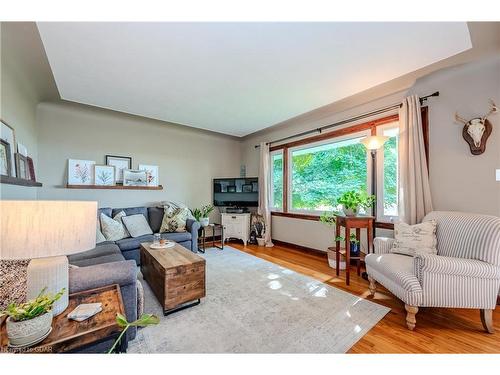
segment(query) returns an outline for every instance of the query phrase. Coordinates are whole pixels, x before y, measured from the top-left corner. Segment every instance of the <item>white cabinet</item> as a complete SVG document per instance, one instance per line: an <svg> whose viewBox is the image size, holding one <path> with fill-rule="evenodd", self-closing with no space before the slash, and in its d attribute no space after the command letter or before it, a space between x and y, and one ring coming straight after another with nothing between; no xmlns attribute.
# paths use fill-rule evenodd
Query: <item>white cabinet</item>
<svg viewBox="0 0 500 375"><path fill-rule="evenodd" d="M234 238L241 239L246 247L246 245L249 238L250 228L250 214L248 213L238 214L222 213L222 224L224 228L224 236L223 241L229 238Z"/></svg>

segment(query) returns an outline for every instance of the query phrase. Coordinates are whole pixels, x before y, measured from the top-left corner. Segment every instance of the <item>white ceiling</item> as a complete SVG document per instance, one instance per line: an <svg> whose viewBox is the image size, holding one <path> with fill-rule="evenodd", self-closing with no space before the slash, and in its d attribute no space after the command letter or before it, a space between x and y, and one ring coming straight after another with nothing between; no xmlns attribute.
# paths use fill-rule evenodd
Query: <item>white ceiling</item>
<svg viewBox="0 0 500 375"><path fill-rule="evenodd" d="M471 48L470 36L466 23L92 23L37 23L62 100L63 99L237 136L246 135L398 77Z"/></svg>

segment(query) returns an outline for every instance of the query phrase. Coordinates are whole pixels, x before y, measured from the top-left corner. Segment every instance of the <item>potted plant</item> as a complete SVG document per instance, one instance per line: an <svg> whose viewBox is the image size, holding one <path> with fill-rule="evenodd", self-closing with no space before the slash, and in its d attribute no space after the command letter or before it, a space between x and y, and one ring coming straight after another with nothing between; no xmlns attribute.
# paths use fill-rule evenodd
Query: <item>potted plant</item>
<svg viewBox="0 0 500 375"><path fill-rule="evenodd" d="M195 219L200 222L201 226L205 227L209 225L209 217L210 213L214 210L214 206L210 205L205 205L200 208L196 208L191 210L191 212Z"/></svg>
<svg viewBox="0 0 500 375"><path fill-rule="evenodd" d="M6 326L7 333L10 345L18 347L24 347L31 346L43 340L50 333L53 316L52 311L52 304L62 296L65 290L64 287L57 295L44 294L47 288L44 288L36 298L27 302L18 304L14 303L9 304L6 310L0 312L0 315L7 315Z"/></svg>
<svg viewBox="0 0 500 375"><path fill-rule="evenodd" d="M111 348L109 349L108 354L111 354L119 343L129 327L134 326L141 327L145 327L149 325L155 325L159 323L159 319L156 315L148 314L144 314L135 321L131 322L127 321L126 317L121 314L117 314L115 319L119 327L122 328L122 331L115 341Z"/></svg>
<svg viewBox="0 0 500 375"><path fill-rule="evenodd" d="M375 195L369 195L364 191L356 191L352 190L344 193L338 198L337 203L341 205L343 211L346 216L356 216L358 213L360 208L364 208L367 209L371 207L375 201Z"/></svg>
<svg viewBox="0 0 500 375"><path fill-rule="evenodd" d="M355 233L351 233L350 236L350 255L353 257L358 257L360 253L360 242L356 237ZM345 241L345 238L341 236L337 236L335 240L341 242Z"/></svg>

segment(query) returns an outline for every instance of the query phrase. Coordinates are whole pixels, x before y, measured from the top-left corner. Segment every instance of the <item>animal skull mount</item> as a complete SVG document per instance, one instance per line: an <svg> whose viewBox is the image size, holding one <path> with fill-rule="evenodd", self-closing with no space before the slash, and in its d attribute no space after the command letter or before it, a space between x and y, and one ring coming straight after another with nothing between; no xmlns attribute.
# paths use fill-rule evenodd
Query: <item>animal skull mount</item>
<svg viewBox="0 0 500 375"><path fill-rule="evenodd" d="M487 118L491 115L498 112L498 108L492 99L490 99L490 111L485 116L474 118L468 121L458 115L458 113L455 113L455 120L459 123L464 124L462 132L463 137L469 145L471 153L474 155L479 155L485 152L486 148L486 142L492 131L492 126L490 122Z"/></svg>

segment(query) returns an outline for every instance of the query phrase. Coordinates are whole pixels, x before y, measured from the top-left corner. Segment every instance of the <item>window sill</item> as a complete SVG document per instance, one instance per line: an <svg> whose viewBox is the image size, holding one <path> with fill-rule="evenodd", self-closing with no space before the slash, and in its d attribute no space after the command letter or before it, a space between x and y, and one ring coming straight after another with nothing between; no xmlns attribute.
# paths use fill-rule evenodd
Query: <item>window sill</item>
<svg viewBox="0 0 500 375"><path fill-rule="evenodd" d="M319 221L321 216L317 215L307 214L283 212L276 211L272 211L270 215L274 216L292 218L297 219L315 221ZM394 230L394 224L392 223L375 221L375 228Z"/></svg>

